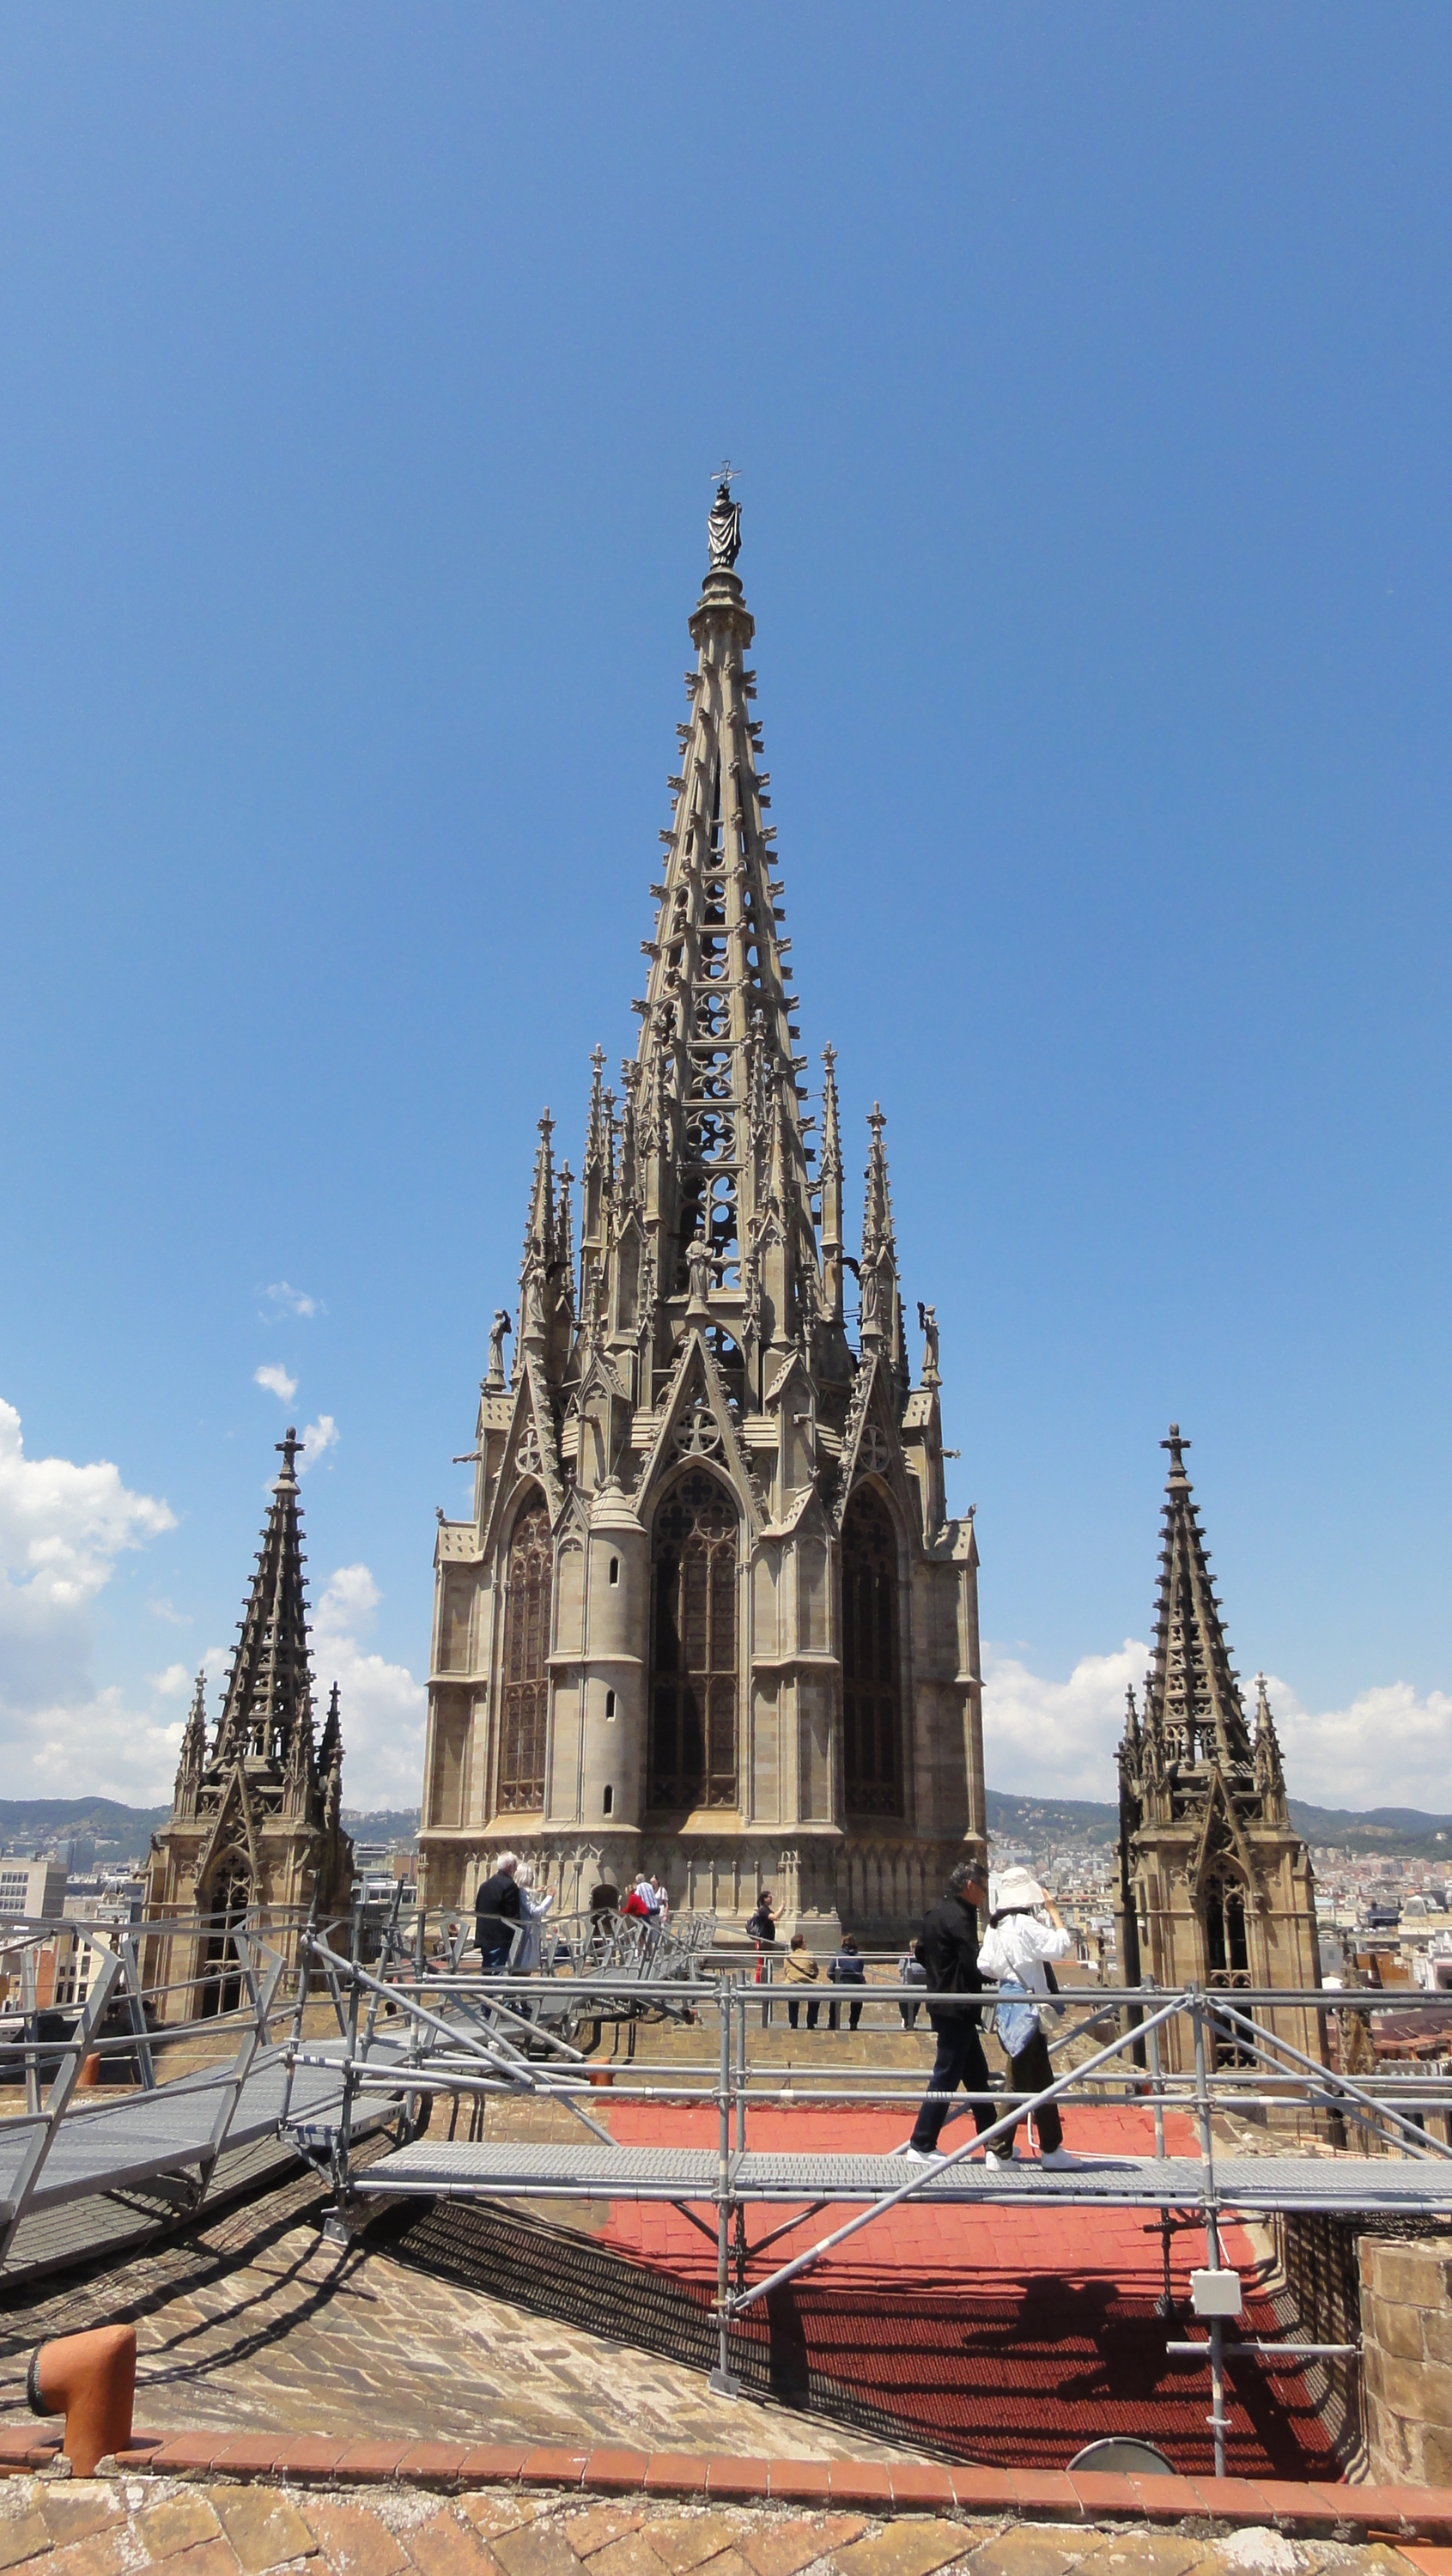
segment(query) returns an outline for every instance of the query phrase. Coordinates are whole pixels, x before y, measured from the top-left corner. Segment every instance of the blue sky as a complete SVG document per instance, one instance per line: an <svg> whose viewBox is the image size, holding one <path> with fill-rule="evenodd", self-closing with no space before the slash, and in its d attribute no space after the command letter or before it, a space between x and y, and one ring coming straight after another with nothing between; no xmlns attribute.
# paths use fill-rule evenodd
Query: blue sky
<svg viewBox="0 0 1452 2576"><path fill-rule="evenodd" d="M850 1131L882 1099L907 1293L937 1302L958 1505L978 1505L991 1784L1109 1792L1114 1713L1149 1632L1166 1421L1184 1425L1238 1664L1274 1676L1294 1791L1452 1806L1448 1487L1449 19L1437 8L1178 7L424 10L318 5L9 12L0 27L0 1209L0 1765L12 1794L168 1786L185 1674L230 1641L284 1422L332 1426L304 1487L322 1652L354 1708L350 1799L415 1795L435 1504L459 1505L490 1312L513 1299L535 1120L547 1101L576 1163L592 1043L627 1050L715 461L731 455L805 1045L835 1042Z"/></svg>

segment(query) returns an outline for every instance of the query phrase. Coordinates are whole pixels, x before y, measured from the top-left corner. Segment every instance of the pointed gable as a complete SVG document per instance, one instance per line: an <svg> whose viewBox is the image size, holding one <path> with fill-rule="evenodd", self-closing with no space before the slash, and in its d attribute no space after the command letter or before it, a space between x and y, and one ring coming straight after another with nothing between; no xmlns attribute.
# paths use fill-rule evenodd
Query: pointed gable
<svg viewBox="0 0 1452 2576"><path fill-rule="evenodd" d="M520 1485L532 1479L544 1490L551 1526L557 1522L564 1502L564 1487L560 1472L554 1420L543 1364L536 1353L527 1351L514 1392L511 1421L483 1532L484 1552L491 1553L498 1544L505 1520L511 1516Z"/></svg>
<svg viewBox="0 0 1452 2576"><path fill-rule="evenodd" d="M733 1484L742 1510L755 1534L760 1528L761 1513L718 1372L704 1334L693 1326L683 1346L675 1378L653 1445L646 1459L635 1500L638 1517L648 1523L661 1487L677 1465L694 1460L716 1466Z"/></svg>

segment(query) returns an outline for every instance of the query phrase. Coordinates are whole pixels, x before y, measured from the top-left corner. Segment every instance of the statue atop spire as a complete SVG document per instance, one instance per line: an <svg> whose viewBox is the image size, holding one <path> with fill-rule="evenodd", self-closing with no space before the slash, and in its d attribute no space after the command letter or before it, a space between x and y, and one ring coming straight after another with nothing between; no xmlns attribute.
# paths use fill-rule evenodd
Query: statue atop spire
<svg viewBox="0 0 1452 2576"><path fill-rule="evenodd" d="M740 506L732 501L730 487L735 474L728 461L720 470L719 486L708 518L709 569L712 573L733 572L740 551Z"/></svg>

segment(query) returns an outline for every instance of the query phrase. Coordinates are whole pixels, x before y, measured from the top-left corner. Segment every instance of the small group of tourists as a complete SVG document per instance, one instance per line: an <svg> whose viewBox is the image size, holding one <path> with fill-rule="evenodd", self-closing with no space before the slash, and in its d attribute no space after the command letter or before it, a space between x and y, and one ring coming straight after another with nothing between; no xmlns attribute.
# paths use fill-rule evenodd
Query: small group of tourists
<svg viewBox="0 0 1452 2576"><path fill-rule="evenodd" d="M642 1920L657 1930L663 1926L669 1914L669 1902L663 1883L658 1876L650 1876L641 1873L618 1911L625 1917Z"/></svg>
<svg viewBox="0 0 1452 2576"><path fill-rule="evenodd" d="M834 1987L854 1989L850 1996L834 1995L828 2002L828 2029L834 2033L839 2029L841 2012L845 2005L850 2032L859 2029L867 1971L855 1936L848 1933L827 1966L827 1982ZM820 1982L821 1963L807 1946L804 1934L798 1932L791 1938L782 1963L782 1982L791 1990L786 1997L789 2027L798 2029L800 2009L805 2000L807 2030L817 2029L822 1997L802 1991ZM770 1953L776 1944L776 1923L771 1908L771 1891L763 1889L746 1927L759 1952L758 1977L762 1976L761 1955Z"/></svg>

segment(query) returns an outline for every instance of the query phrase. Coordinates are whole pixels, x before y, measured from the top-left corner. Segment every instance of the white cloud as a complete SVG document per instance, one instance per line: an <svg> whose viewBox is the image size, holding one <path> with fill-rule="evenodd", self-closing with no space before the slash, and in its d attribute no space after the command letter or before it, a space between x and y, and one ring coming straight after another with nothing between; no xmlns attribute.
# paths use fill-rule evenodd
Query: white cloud
<svg viewBox="0 0 1452 2576"><path fill-rule="evenodd" d="M1442 1814L1452 1809L1452 1696L1437 1690L1420 1697L1410 1684L1401 1681L1364 1688L1344 1708L1320 1713L1307 1711L1290 1685L1268 1675L1268 1690L1278 1729L1290 1793L1317 1804L1354 1807L1411 1806Z"/></svg>
<svg viewBox="0 0 1452 2576"><path fill-rule="evenodd" d="M290 1402L297 1390L298 1381L279 1363L260 1365L254 1373L254 1383L277 1396L284 1403Z"/></svg>
<svg viewBox="0 0 1452 2576"><path fill-rule="evenodd" d="M1412 1806L1439 1813L1452 1809L1452 1696L1436 1690L1422 1696L1404 1682L1367 1687L1337 1711L1309 1712L1288 1683L1268 1675L1268 1690L1279 1733L1290 1794L1313 1804L1358 1809L1385 1805ZM1012 1792L1114 1801L1117 1797L1116 1748L1122 1733L1127 1685L1140 1695L1150 1652L1145 1644L1128 1639L1116 1654L1082 1656L1065 1683L1036 1676L1020 1660L986 1644L984 1650L985 1773L989 1787Z"/></svg>
<svg viewBox="0 0 1452 2576"><path fill-rule="evenodd" d="M168 1597L160 1596L148 1599L146 1606L149 1613L158 1620L173 1626L190 1624L190 1616L177 1611Z"/></svg>
<svg viewBox="0 0 1452 2576"><path fill-rule="evenodd" d="M81 1467L65 1459L27 1459L24 1454L20 1415L0 1399L0 1582L10 1591L50 1607L72 1608L95 1596L109 1579L115 1556L177 1525L167 1503L126 1489L115 1466L105 1461Z"/></svg>
<svg viewBox="0 0 1452 2576"><path fill-rule="evenodd" d="M1066 1682L1053 1682L1031 1672L1023 1662L987 1643L984 1648L984 1734L986 1779L989 1787L1017 1793L1104 1800L1118 1797L1114 1752L1123 1729L1126 1687L1141 1684L1148 1659L1148 1647L1128 1638L1116 1653L1082 1656Z"/></svg>
<svg viewBox="0 0 1452 2576"><path fill-rule="evenodd" d="M415 1806L421 1794L426 1703L425 1689L403 1665L389 1663L362 1643L381 1596L367 1565L353 1564L334 1571L318 1604L313 1623L313 1659L317 1690L319 1732L332 1682L339 1684L344 1748L344 1796L352 1806Z"/></svg>
<svg viewBox="0 0 1452 2576"><path fill-rule="evenodd" d="M267 1287L262 1293L271 1311L264 1314L263 1321L274 1321L284 1314L303 1319L309 1319L327 1310L321 1301L302 1291L295 1289L285 1280Z"/></svg>
<svg viewBox="0 0 1452 2576"><path fill-rule="evenodd" d="M331 1415L324 1413L315 1421L306 1425L302 1436L301 1453L297 1462L297 1472L300 1478L331 1449L338 1445L340 1436L337 1424Z"/></svg>
<svg viewBox="0 0 1452 2576"><path fill-rule="evenodd" d="M90 1606L109 1580L118 1557L177 1525L165 1501L128 1490L113 1463L26 1458L18 1412L0 1400L0 1768L13 1794L56 1794L80 1785L130 1799L154 1795L156 1781L174 1767L173 1730L127 1710L119 1690L94 1690Z"/></svg>
<svg viewBox="0 0 1452 2576"><path fill-rule="evenodd" d="M186 1665L179 1662L170 1665L161 1672L147 1676L149 1686L161 1697L174 1697L184 1694L190 1694L194 1684L194 1677Z"/></svg>

